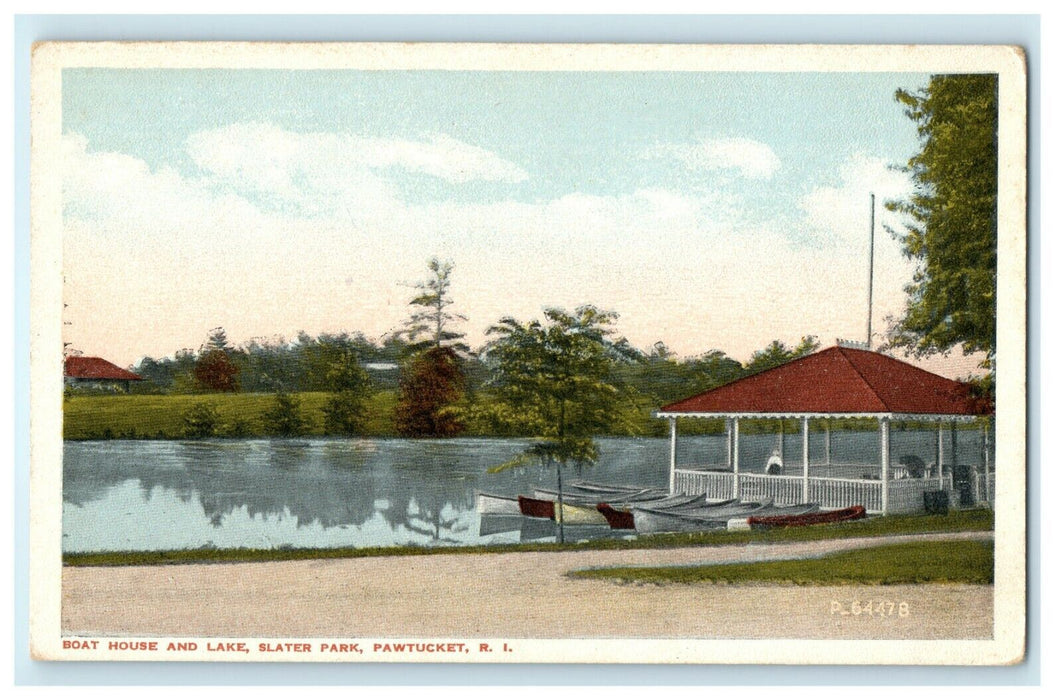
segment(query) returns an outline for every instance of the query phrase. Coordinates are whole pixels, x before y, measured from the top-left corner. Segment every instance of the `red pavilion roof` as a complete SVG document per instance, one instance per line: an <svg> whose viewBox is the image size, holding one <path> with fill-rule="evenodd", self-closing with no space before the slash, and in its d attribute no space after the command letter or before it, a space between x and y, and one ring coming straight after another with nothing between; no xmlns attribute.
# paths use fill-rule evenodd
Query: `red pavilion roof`
<svg viewBox="0 0 1062 700"><path fill-rule="evenodd" d="M991 411L970 394L969 385L940 376L879 353L847 347L835 346L665 406L658 411L663 414L834 414L847 415L870 414L912 414L962 416L983 415Z"/></svg>
<svg viewBox="0 0 1062 700"><path fill-rule="evenodd" d="M73 356L65 358L64 375L68 377L82 379L119 380L128 380L139 381L143 378L134 373L121 368L106 360L96 357Z"/></svg>

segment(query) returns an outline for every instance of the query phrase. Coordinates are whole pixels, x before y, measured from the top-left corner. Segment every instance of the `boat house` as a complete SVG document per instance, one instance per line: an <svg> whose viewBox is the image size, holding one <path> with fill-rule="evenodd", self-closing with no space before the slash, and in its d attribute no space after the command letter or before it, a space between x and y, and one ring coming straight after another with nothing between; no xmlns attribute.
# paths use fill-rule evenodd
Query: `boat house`
<svg viewBox="0 0 1062 700"><path fill-rule="evenodd" d="M123 390L128 393L132 381L143 381L142 377L130 371L123 369L104 359L97 357L75 356L65 357L64 368L64 382L66 386L74 388Z"/></svg>
<svg viewBox="0 0 1062 700"><path fill-rule="evenodd" d="M662 407L655 415L670 422L670 489L672 493L707 494L709 499L740 498L744 499L771 498L779 505L814 502L827 509L863 505L868 512L886 514L921 512L926 506L925 492L947 491L951 505L993 502L994 478L990 446L991 408L971 394L967 384L942 377L880 353L838 345ZM693 457L693 464L678 464L678 419L723 419L726 429L725 449ZM907 440L899 451L893 444L912 425L920 427L923 445L928 434L930 444L920 457ZM872 449L835 455L831 426L850 443L854 435L861 435L863 445ZM968 444L971 437L979 440L979 457L967 464L957 463L957 430ZM799 423L800 455L795 461L785 454L785 424ZM758 457L743 455L741 427L756 420ZM765 461L763 427L781 427L774 454ZM950 430L950 445L946 448L945 430ZM816 433L812 450L812 427Z"/></svg>

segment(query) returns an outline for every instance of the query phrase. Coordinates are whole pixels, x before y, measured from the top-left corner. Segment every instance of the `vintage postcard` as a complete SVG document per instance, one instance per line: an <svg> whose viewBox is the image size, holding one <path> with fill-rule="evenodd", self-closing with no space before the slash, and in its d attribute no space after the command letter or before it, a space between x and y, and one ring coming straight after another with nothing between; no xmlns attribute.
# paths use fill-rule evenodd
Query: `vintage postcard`
<svg viewBox="0 0 1062 700"><path fill-rule="evenodd" d="M509 663L513 662L1004 665L1025 657L1026 73L1022 49L1008 46L796 46L177 43L58 43L37 44L32 59L31 646L35 659Z"/></svg>

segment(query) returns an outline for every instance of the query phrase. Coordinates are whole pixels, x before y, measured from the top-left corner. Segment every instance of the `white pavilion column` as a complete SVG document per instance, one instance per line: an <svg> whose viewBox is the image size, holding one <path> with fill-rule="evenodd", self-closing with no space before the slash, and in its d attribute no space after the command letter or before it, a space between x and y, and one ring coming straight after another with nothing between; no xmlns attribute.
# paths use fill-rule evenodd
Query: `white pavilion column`
<svg viewBox="0 0 1062 700"><path fill-rule="evenodd" d="M676 478L676 464L677 442L677 420L674 416L669 418L670 438L669 478L669 493L675 494Z"/></svg>
<svg viewBox="0 0 1062 700"><path fill-rule="evenodd" d="M881 452L881 471L882 491L881 495L882 505L882 515L888 514L888 497L890 462L891 458L890 453L890 426L888 417L879 419Z"/></svg>
<svg viewBox="0 0 1062 700"><path fill-rule="evenodd" d="M937 460L939 480L939 489L944 490L943 462L944 458L944 425L941 420L938 424L937 455Z"/></svg>
<svg viewBox="0 0 1062 700"><path fill-rule="evenodd" d="M830 423L830 419L826 418L825 437L825 461L828 471L831 466L831 442ZM830 476L829 472L826 476Z"/></svg>
<svg viewBox="0 0 1062 700"><path fill-rule="evenodd" d="M732 459L733 475L732 498L740 498L739 467L739 448L740 434L739 419L735 417L733 420L733 454Z"/></svg>
<svg viewBox="0 0 1062 700"><path fill-rule="evenodd" d="M732 466L732 458L733 454L732 441L732 421L729 417L725 419L726 434L725 465L729 470Z"/></svg>
<svg viewBox="0 0 1062 700"><path fill-rule="evenodd" d="M809 479L810 475L809 444L809 419L806 417L802 417L802 436L803 460L802 464L803 468L803 490L802 503L809 503L810 483Z"/></svg>

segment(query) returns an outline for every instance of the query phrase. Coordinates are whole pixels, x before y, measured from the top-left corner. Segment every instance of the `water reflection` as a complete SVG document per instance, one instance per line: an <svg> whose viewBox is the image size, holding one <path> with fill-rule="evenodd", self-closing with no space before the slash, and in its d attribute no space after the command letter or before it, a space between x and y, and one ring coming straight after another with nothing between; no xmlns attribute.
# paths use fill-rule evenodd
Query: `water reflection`
<svg viewBox="0 0 1062 700"><path fill-rule="evenodd" d="M555 472L535 464L490 475L487 469L510 460L526 448L526 441L467 439L436 441L342 439L70 442L64 445L63 538L65 551L231 547L299 547L478 544L551 538L552 524L482 522L474 510L476 490L509 495L529 492L535 484L555 484ZM601 461L581 476L607 482L666 487L668 452L666 439L601 439ZM722 437L681 438L680 464L722 451ZM769 454L774 436L749 436L741 442L751 465L757 453ZM875 447L873 437L849 441L855 452ZM962 435L961 450L976 455L977 443ZM845 450L838 436L834 454Z"/></svg>

